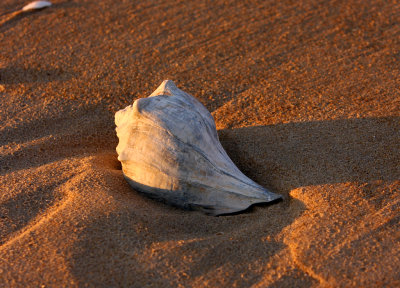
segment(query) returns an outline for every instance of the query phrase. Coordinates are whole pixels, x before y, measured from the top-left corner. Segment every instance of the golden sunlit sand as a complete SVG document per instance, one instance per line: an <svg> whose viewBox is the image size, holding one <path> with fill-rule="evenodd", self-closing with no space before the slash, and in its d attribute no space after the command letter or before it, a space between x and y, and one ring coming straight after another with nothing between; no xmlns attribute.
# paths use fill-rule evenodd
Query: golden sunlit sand
<svg viewBox="0 0 400 288"><path fill-rule="evenodd" d="M53 1L52 7L8 17L28 3L20 0L2 0L0 6L0 287L355 287L400 287L400 152L400 53L399 4L395 1L212 1ZM114 114L137 99L148 96L164 79L170 79L204 104L214 117L222 145L239 169L256 182L283 196L284 200L278 204L256 206L248 212L232 216L212 217L171 207L144 197L132 189L123 177L115 149L118 142L115 131Z"/></svg>

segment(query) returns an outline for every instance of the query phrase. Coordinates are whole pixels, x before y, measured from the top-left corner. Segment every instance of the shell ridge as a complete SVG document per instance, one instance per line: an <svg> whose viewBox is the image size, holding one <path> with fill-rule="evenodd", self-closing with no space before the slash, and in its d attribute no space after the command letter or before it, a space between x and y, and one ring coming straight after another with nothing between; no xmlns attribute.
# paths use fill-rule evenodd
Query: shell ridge
<svg viewBox="0 0 400 288"><path fill-rule="evenodd" d="M185 145L191 148L198 153L201 157L207 161L216 172L232 178L246 185L250 186L254 189L261 190L260 193L263 197L266 194L261 192L262 191L267 190L259 185L239 171L241 173L240 177L245 177L246 181L247 179L251 182L246 182L242 179L216 166L206 155L204 151L193 145L184 141L177 136L172 134L171 132L163 127L156 124L149 124L153 127L160 128L172 138ZM237 195L242 195L233 191L225 190L227 192ZM150 166L156 168L161 171L159 166L147 164ZM157 138L152 138L153 141L156 141L161 144L163 143L159 141L155 139ZM268 191L264 192L271 193L273 192ZM162 173L167 175L164 171ZM250 197L247 194L246 197ZM213 186L208 186L211 187Z"/></svg>
<svg viewBox="0 0 400 288"><path fill-rule="evenodd" d="M163 98L165 101L170 103L182 108L186 110L189 106L190 105L181 105L181 103L186 103L179 98L180 97L175 97L175 95L164 97L162 97L166 95L155 95L154 98L159 97ZM207 110L207 123L206 127L213 126L211 127L215 128L215 125L212 124L214 120L211 114ZM205 118L199 111L195 111L195 110L192 112L196 113L202 121L204 122ZM203 106L199 101L192 96L188 95L189 96L196 100L199 104Z"/></svg>
<svg viewBox="0 0 400 288"><path fill-rule="evenodd" d="M239 176L243 177L243 175L247 181L247 179L251 182L246 182L238 177L232 174L227 171L225 171L218 167L205 155L204 151L193 145L182 140L178 137L176 135L170 134L173 137L180 142L188 146L198 153L204 159L212 166L212 168L219 173L232 178L242 183L254 187L252 188L260 189L264 192L264 191L268 193L273 193L259 185L239 171L242 174ZM171 132L166 130L167 134ZM264 193L260 193L263 195L264 195ZM236 194L238 193L232 192Z"/></svg>
<svg viewBox="0 0 400 288"><path fill-rule="evenodd" d="M171 137L184 144L187 145L198 153L204 159L210 164L215 171L219 173L232 178L246 185L248 185L258 190L269 193L273 193L264 188L253 181L246 176L239 170L236 171L240 173L240 177L246 177L244 178L250 182L247 182L240 178L218 167L207 157L205 152L197 147L183 140L176 135L172 134L169 130L159 124L158 121L155 121L147 116L146 113L141 113L141 119L143 122L144 118L149 121L151 126L161 129ZM265 195L265 193L260 192L261 195ZM230 160L229 156L227 154L228 158ZM238 193L232 192L236 194Z"/></svg>

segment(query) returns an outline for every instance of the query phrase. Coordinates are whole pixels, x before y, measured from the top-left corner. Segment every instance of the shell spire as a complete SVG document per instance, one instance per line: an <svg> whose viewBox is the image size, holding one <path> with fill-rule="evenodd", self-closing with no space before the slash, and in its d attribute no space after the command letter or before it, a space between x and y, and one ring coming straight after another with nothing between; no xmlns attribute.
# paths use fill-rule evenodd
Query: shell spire
<svg viewBox="0 0 400 288"><path fill-rule="evenodd" d="M172 80L164 80L161 84L149 97L157 96L162 95L166 95L170 96L174 94L173 93L172 91L176 91L178 89L175 84Z"/></svg>
<svg viewBox="0 0 400 288"><path fill-rule="evenodd" d="M118 158L122 165L123 174L130 185L135 189L151 197L182 208L200 210L208 214L215 215L230 214L244 210L256 203L268 203L282 197L262 187L244 175L231 160L223 148L219 141L214 120L208 110L197 100L192 96L177 88L172 80L166 80L147 98L138 99L131 105L124 109L117 112L115 118L117 135L119 139L119 143L117 147Z"/></svg>

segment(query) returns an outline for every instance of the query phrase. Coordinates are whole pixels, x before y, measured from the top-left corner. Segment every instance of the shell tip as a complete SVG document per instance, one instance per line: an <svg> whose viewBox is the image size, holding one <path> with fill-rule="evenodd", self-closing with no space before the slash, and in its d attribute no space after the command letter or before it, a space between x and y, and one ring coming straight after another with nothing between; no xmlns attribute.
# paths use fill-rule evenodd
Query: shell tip
<svg viewBox="0 0 400 288"><path fill-rule="evenodd" d="M164 80L161 84L149 97L161 95L166 95L171 96L173 90L178 89L172 80Z"/></svg>

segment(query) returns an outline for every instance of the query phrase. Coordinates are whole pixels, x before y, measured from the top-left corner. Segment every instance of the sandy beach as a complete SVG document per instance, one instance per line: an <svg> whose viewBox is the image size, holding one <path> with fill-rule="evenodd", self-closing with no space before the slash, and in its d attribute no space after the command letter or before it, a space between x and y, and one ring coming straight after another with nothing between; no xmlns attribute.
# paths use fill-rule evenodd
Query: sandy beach
<svg viewBox="0 0 400 288"><path fill-rule="evenodd" d="M116 1L54 0L51 8L9 16L28 3L20 0L2 0L0 7L0 287L400 287L400 4L397 0L347 1L309 0L295 1ZM258 183L283 196L284 201L271 205L258 205L242 214L214 217L194 211L184 211L147 198L132 189L124 179L115 149L118 143L113 114L137 99L148 96L166 79L173 80L178 87L196 97L213 114L222 146L242 172Z"/></svg>

